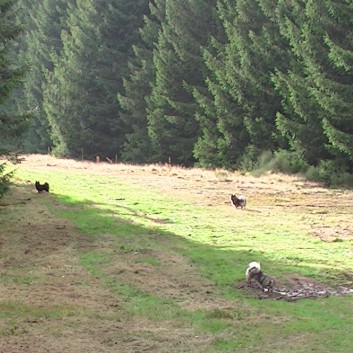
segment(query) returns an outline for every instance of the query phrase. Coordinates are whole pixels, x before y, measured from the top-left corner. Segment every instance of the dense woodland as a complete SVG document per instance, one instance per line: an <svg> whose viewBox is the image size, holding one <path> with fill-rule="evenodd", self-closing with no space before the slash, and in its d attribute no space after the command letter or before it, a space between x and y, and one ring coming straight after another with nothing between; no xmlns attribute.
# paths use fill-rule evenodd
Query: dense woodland
<svg viewBox="0 0 353 353"><path fill-rule="evenodd" d="M347 0L109 0L0 0L0 131L2 148L27 152L50 152L57 156L92 159L97 155L114 160L136 163L172 162L179 165L249 170L266 166L288 172L301 172L312 178L332 184L353 183L353 1Z"/></svg>

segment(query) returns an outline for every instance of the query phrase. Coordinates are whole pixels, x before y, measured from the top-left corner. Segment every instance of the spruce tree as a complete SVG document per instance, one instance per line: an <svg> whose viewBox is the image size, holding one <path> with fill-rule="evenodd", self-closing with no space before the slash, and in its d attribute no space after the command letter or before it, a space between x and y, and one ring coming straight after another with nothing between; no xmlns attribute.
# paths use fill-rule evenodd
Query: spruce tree
<svg viewBox="0 0 353 353"><path fill-rule="evenodd" d="M298 0L293 0L289 2L283 2L279 1L274 11L276 15L281 34L287 40L291 47L292 52L292 56L288 70L278 69L272 78L276 88L282 97L282 110L277 114L276 123L279 130L289 143L291 150L296 152L298 156L311 165L315 165L322 159L328 158L329 155L325 147L328 141L323 132L321 110L313 96L308 79L308 74L306 61L303 56L305 51L309 51L304 34L309 25L306 10L306 1Z"/></svg>
<svg viewBox="0 0 353 353"><path fill-rule="evenodd" d="M62 48L61 39L61 32L65 25L67 0L50 0L36 1L20 0L19 5L21 9L20 13L19 11L21 23L25 23L26 29L20 39L20 49L18 55L19 62L29 65L29 71L25 78L22 91L16 102L19 112L24 113L30 113L31 119L28 132L23 137L23 146L27 152L44 152L52 145L50 129L49 123L43 108L43 86L46 82L46 77L53 69L53 58L59 54Z"/></svg>
<svg viewBox="0 0 353 353"><path fill-rule="evenodd" d="M342 167L352 172L353 168L353 63L353 4L349 1L339 1L326 0L319 3L311 0L306 3L307 26L302 29L308 51L303 52L303 59L307 67L308 79L310 86L310 92L314 97L321 109L321 114L324 133L329 142L328 150L337 158L341 160Z"/></svg>
<svg viewBox="0 0 353 353"><path fill-rule="evenodd" d="M68 30L63 32L63 52L56 62L53 74L49 76L49 81L45 89L45 108L51 124L56 145L55 153L62 155L90 158L99 155L112 159L120 156L125 132L124 122L118 119L119 109L116 96L118 92L122 92L122 77L127 76L128 61L132 45L136 40L138 28L142 25L142 15L146 10L147 1L141 0L133 3L120 0L88 1L79 0L74 4L69 5Z"/></svg>
<svg viewBox="0 0 353 353"><path fill-rule="evenodd" d="M205 114L199 116L203 135L197 145L197 154L203 163L213 163L215 154L223 165L229 167L237 167L244 160L254 160L259 153L265 150L275 150L281 143L275 122L276 113L281 109L281 100L271 79L271 75L278 68L286 68L290 52L288 46L281 36L278 27L271 11L271 3L266 0L240 0L236 2L228 0L219 0L218 5L218 14L224 28L225 39L219 38L215 43L213 50L206 51L205 56L208 67L212 73L209 78L209 95L198 96L199 105L204 98ZM212 146L211 150L207 149Z"/></svg>
<svg viewBox="0 0 353 353"><path fill-rule="evenodd" d="M24 73L23 68L22 68L15 64L11 57L15 38L19 35L21 28L16 24L15 7L15 2L11 0L0 0L0 153L4 153L4 141L17 136L21 131L23 122L21 117L11 115L4 109L4 105L9 97L13 89L19 85ZM0 196L1 198L6 191L9 183L9 175L4 173L4 164L0 164Z"/></svg>
<svg viewBox="0 0 353 353"><path fill-rule="evenodd" d="M129 75L123 78L124 93L117 95L121 109L119 117L125 123L126 129L122 159L130 162L141 163L154 162L156 153L153 148L148 132L147 111L147 100L151 93L152 85L155 80L155 69L153 61L153 54L154 44L158 39L158 32L161 26L161 23L165 21L165 0L158 0L150 3L149 7L150 13L144 17L144 24L140 31L140 43L133 46L133 54L129 62Z"/></svg>
<svg viewBox="0 0 353 353"><path fill-rule="evenodd" d="M20 85L22 79L25 73L24 68L20 66L14 61L13 54L14 41L17 38L21 31L21 27L16 22L15 0L0 0L0 83L0 149L4 147L4 140L17 136L22 130L24 124L23 117L16 115L11 115L5 110L4 106L9 98L13 90Z"/></svg>
<svg viewBox="0 0 353 353"><path fill-rule="evenodd" d="M200 133L199 123L195 118L197 107L193 94L193 88L204 85L206 67L203 62L201 47L207 45L212 30L214 2L186 0L175 2L177 1L166 0L166 19L161 28L153 57L156 73L156 78L152 88L152 92L148 100L148 122L149 134L155 148L160 154L156 157L161 161L168 161L169 156L174 163L190 165L195 161L193 154L194 146Z"/></svg>
<svg viewBox="0 0 353 353"><path fill-rule="evenodd" d="M278 7L278 20L283 34L290 42L296 61L292 63L291 68L288 72L278 72L274 79L276 85L283 98L284 113L278 115L277 123L279 128L288 138L293 148L301 153L310 164L316 165L323 159L331 160L344 169L352 170L352 158L353 136L351 110L352 106L352 41L352 5L347 2L325 1L319 3L314 1L296 1L292 0Z"/></svg>
<svg viewBox="0 0 353 353"><path fill-rule="evenodd" d="M200 108L196 117L200 124L201 130L201 134L195 146L194 152L198 160L198 164L205 167L220 167L233 168L239 161L250 141L249 135L243 123L243 119L235 119L239 114L239 107L229 93L228 85L225 68L226 52L224 44L214 41L214 53L210 50L205 51L204 56L205 62L211 73L206 81L207 85L207 90L194 90L194 96Z"/></svg>

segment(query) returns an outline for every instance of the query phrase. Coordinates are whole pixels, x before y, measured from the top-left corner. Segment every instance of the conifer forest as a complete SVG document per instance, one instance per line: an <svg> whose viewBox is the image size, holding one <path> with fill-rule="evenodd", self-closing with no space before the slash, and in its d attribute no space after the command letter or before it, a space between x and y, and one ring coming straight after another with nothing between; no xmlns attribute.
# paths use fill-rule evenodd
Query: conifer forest
<svg viewBox="0 0 353 353"><path fill-rule="evenodd" d="M186 166L250 170L267 163L286 172L301 172L330 184L353 181L353 2L348 0L69 0L0 0L0 149L17 150L28 153L51 153L55 156L94 160L95 156L130 163L171 163Z"/></svg>

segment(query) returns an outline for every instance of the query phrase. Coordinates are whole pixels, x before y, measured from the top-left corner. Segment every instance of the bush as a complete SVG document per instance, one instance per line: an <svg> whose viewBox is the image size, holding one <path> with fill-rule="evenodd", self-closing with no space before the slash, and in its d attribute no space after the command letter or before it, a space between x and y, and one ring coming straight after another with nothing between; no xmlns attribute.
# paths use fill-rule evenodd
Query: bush
<svg viewBox="0 0 353 353"><path fill-rule="evenodd" d="M6 172L5 167L6 166L5 163L1 163L3 164L0 164L0 199L5 194L9 187L11 176L12 178L12 173Z"/></svg>
<svg viewBox="0 0 353 353"><path fill-rule="evenodd" d="M309 180L323 183L327 186L336 187L353 187L353 175L349 173L346 167L336 160L321 160L317 166L313 166L304 161L298 153L282 150L274 152L266 151L259 156L256 167L251 170L252 175L258 176L268 171L275 172L280 172L288 174L302 174Z"/></svg>
<svg viewBox="0 0 353 353"><path fill-rule="evenodd" d="M304 172L310 167L301 157L298 153L282 150L274 152L268 151L263 152L259 157L255 168L251 170L253 174L258 175L262 174L267 171L278 172L293 174Z"/></svg>
<svg viewBox="0 0 353 353"><path fill-rule="evenodd" d="M319 180L318 176L318 172L316 167L314 166L309 166L307 170L304 173L305 177L310 181L317 181Z"/></svg>
<svg viewBox="0 0 353 353"><path fill-rule="evenodd" d="M342 166L337 164L336 161L330 160L324 160L320 161L317 167L312 167L305 172L305 175L308 179L317 181L322 182L328 186L336 187L341 186L349 187L353 187L353 175L348 172L346 168Z"/></svg>
<svg viewBox="0 0 353 353"><path fill-rule="evenodd" d="M247 172L256 169L256 168L258 164L258 160L265 152L260 155L259 151L254 147L254 146L251 145L247 146L241 159L239 162L239 170L243 172Z"/></svg>

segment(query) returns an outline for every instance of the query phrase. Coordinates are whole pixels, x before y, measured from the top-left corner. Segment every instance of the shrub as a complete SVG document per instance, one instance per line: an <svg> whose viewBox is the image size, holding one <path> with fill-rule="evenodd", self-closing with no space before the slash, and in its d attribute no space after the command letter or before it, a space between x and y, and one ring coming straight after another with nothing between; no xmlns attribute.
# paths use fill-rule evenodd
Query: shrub
<svg viewBox="0 0 353 353"><path fill-rule="evenodd" d="M304 161L298 153L282 150L274 152L266 151L261 154L257 162L256 167L251 172L253 175L258 176L268 171L276 172L280 172L288 174L296 174L301 173L309 180L323 183L327 186L338 187L353 187L353 174L349 173L346 167L336 160L321 160L317 166L313 166Z"/></svg>
<svg viewBox="0 0 353 353"><path fill-rule="evenodd" d="M353 187L353 175L349 173L345 167L337 164L335 160L324 160L320 161L317 167L310 171L309 176L313 178L314 180L322 182L329 186L335 187L340 186ZM308 173L304 174L308 177Z"/></svg>
<svg viewBox="0 0 353 353"><path fill-rule="evenodd" d="M243 155L239 162L239 170L243 172L253 171L257 167L259 158L266 153L267 152L265 152L261 154L259 152L254 146L250 145L248 146L247 146ZM271 153L270 150L268 153L272 154Z"/></svg>
<svg viewBox="0 0 353 353"><path fill-rule="evenodd" d="M9 187L11 176L12 178L12 172L7 172L5 169L6 164L5 163L1 163L3 164L0 164L0 199L5 194Z"/></svg>
<svg viewBox="0 0 353 353"><path fill-rule="evenodd" d="M293 174L300 173L305 171L310 167L301 157L298 153L282 150L274 152L268 151L263 152L259 157L255 168L251 170L254 175L260 175L267 171L278 172Z"/></svg>

